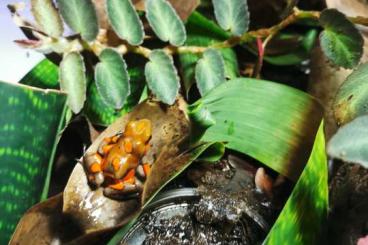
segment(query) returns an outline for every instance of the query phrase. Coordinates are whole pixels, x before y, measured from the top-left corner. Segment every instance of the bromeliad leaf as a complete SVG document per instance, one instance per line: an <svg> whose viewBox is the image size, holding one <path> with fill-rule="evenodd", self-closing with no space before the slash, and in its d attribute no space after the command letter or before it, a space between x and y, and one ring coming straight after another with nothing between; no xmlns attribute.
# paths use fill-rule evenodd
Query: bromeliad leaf
<svg viewBox="0 0 368 245"><path fill-rule="evenodd" d="M320 23L324 29L320 37L321 47L326 56L335 64L347 68L352 68L358 64L363 52L363 38L361 34L354 25L347 19L345 15L335 9L327 9L322 12L320 18Z"/></svg>
<svg viewBox="0 0 368 245"><path fill-rule="evenodd" d="M112 49L106 49L99 55L100 63L97 64L95 70L95 78L98 91L105 102L107 104L112 106L116 109L121 109L130 93L129 77L126 64L123 58L117 52Z"/></svg>
<svg viewBox="0 0 368 245"><path fill-rule="evenodd" d="M332 157L340 159L346 162L355 163L359 163L368 169L368 127L367 129L368 121L368 116L364 115L355 119L349 123L340 128L336 134L332 137L328 145L328 154Z"/></svg>
<svg viewBox="0 0 368 245"><path fill-rule="evenodd" d="M63 33L63 24L60 16L52 0L31 0L32 9L31 7L31 9L37 23L41 28L42 32L43 31L50 36L55 38L60 37Z"/></svg>
<svg viewBox="0 0 368 245"><path fill-rule="evenodd" d="M68 95L67 103L74 113L79 113L83 107L84 103L86 99L86 89L87 85L85 72L85 68L82 56L78 52L73 52L66 55L60 65L59 75L60 81L60 85L61 89L67 93Z"/></svg>
<svg viewBox="0 0 368 245"><path fill-rule="evenodd" d="M171 44L176 46L180 46L185 42L186 38L186 31L183 23L179 17L175 10L168 1L164 0L147 0L145 4L146 4L146 16L148 21L156 35L163 41L167 41Z"/></svg>
<svg viewBox="0 0 368 245"><path fill-rule="evenodd" d="M168 55L162 50L155 50L150 53L149 59L150 60L146 65L145 70L145 74L149 88L161 101L167 104L172 105L174 102L178 93L180 85L179 80L176 69L174 65L172 57Z"/></svg>
<svg viewBox="0 0 368 245"><path fill-rule="evenodd" d="M96 37L99 31L98 22L96 11L94 6L91 0L57 0L57 1L61 14L65 21L71 28L74 31L81 34L82 38L88 41L93 41Z"/></svg>
<svg viewBox="0 0 368 245"><path fill-rule="evenodd" d="M142 23L130 0L107 0L106 4L108 17L113 28L120 38L127 40L129 44L136 45L140 45L143 41L144 34L143 27Z"/></svg>
<svg viewBox="0 0 368 245"><path fill-rule="evenodd" d="M335 118L338 124L344 124L352 120L358 116L368 113L367 103L368 105L368 88L367 84L368 74L368 63L360 65L352 74L350 74L347 78L338 91L334 103L334 112Z"/></svg>
<svg viewBox="0 0 368 245"><path fill-rule="evenodd" d="M212 89L225 81L225 69L224 60L220 52L214 49L207 49L204 53L202 58L198 62L196 66L195 75L199 91L202 96L204 95Z"/></svg>
<svg viewBox="0 0 368 245"><path fill-rule="evenodd" d="M215 14L216 19L219 24L224 30L229 31L236 36L240 36L248 30L249 24L249 15L247 1L245 0L213 0L213 3Z"/></svg>
<svg viewBox="0 0 368 245"><path fill-rule="evenodd" d="M312 147L314 138L322 117L322 109L318 102L306 94L295 89L272 82L244 78L229 81L212 90L195 104L200 103L210 112L216 123L206 131L201 140L208 142L227 142L226 147L246 154L260 161L281 174L293 180L297 179L304 167Z"/></svg>

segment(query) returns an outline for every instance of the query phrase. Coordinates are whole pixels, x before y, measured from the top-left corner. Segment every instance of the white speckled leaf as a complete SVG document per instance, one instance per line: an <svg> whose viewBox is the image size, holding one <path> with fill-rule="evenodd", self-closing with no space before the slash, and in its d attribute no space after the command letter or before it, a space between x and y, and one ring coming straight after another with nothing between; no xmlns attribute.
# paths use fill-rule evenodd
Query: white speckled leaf
<svg viewBox="0 0 368 245"><path fill-rule="evenodd" d="M129 44L136 45L140 45L143 41L144 34L143 27L142 23L130 0L107 0L106 5L107 12L109 20L114 30L120 38L127 40Z"/></svg>
<svg viewBox="0 0 368 245"><path fill-rule="evenodd" d="M156 35L163 41L167 41L171 44L177 46L183 45L186 39L186 31L184 25L182 21L170 3L165 0L147 0L145 4L146 4L146 16L148 21Z"/></svg>
<svg viewBox="0 0 368 245"><path fill-rule="evenodd" d="M150 61L146 64L145 69L145 74L147 81L147 83L151 91L163 102L170 105L174 103L180 87L179 78L171 56L167 55L164 51L160 50L155 50L150 53L149 59Z"/></svg>

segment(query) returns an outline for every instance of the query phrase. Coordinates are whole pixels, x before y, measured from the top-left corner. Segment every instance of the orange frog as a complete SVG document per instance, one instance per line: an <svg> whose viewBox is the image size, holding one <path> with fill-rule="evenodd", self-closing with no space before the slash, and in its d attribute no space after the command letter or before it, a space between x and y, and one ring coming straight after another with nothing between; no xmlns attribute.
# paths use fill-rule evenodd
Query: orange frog
<svg viewBox="0 0 368 245"><path fill-rule="evenodd" d="M143 186L142 181L149 175L150 169L150 164L141 162L149 147L149 143L152 133L151 123L147 118L135 121L131 121L127 123L124 132L111 137L105 138L99 147L98 152L86 155L84 161L88 174L89 181L98 187L104 186L104 195L115 198L133 196L137 196L141 193Z"/></svg>

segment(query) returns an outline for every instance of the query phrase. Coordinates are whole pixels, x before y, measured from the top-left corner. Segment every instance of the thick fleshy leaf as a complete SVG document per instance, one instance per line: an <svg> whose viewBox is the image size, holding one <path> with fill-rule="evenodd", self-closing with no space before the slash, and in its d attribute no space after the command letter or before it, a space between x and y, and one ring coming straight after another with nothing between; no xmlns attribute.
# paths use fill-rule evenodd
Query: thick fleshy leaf
<svg viewBox="0 0 368 245"><path fill-rule="evenodd" d="M7 244L12 233L17 223L21 216L27 209L47 195L49 179L48 177L51 171L51 166L61 124L64 115L66 98L65 94L59 92L55 90L42 90L23 85L11 84L0 82L0 107L2 114L0 121L0 181L1 185L0 190L0 244Z"/></svg>
<svg viewBox="0 0 368 245"><path fill-rule="evenodd" d="M368 100L368 86L367 82L368 76L368 63L364 63L366 64L361 64L358 68L349 75L338 91L334 102L333 107L335 118L338 124L344 124L363 114L367 114L368 110L367 106Z"/></svg>
<svg viewBox="0 0 368 245"><path fill-rule="evenodd" d="M216 87L220 84L226 81L225 74L225 69L224 60L220 52L214 49L208 49L203 53L203 57L198 61L196 66L195 73L196 80L199 91L202 96L209 92L211 90Z"/></svg>
<svg viewBox="0 0 368 245"><path fill-rule="evenodd" d="M60 37L63 33L63 24L60 16L52 0L31 0L31 4L32 8L31 9L37 23L41 28L41 30L52 37L56 37L54 38Z"/></svg>
<svg viewBox="0 0 368 245"><path fill-rule="evenodd" d="M249 25L249 15L247 1L243 0L212 0L214 8L215 14L216 19L219 24L224 30L229 31L236 36L240 36L245 33L248 29Z"/></svg>
<svg viewBox="0 0 368 245"><path fill-rule="evenodd" d="M236 79L219 85L197 102L208 109L217 123L208 129L201 140L208 142L227 142L226 147L242 152L260 161L281 174L293 180L297 180L306 163L313 144L314 137L322 117L322 108L312 97L298 90L276 83L252 79Z"/></svg>
<svg viewBox="0 0 368 245"><path fill-rule="evenodd" d="M155 50L150 53L149 59L150 60L146 65L145 70L145 74L147 81L148 86L153 93L163 102L170 105L174 103L180 87L179 78L171 56L167 55L164 51L160 50Z"/></svg>
<svg viewBox="0 0 368 245"><path fill-rule="evenodd" d="M348 20L345 15L335 9L325 9L321 14L320 19L320 23L325 30L321 33L320 39L321 47L326 56L335 64L347 68L352 68L358 64L363 52L363 38L361 34L358 30L353 23Z"/></svg>
<svg viewBox="0 0 368 245"><path fill-rule="evenodd" d="M144 34L143 27L142 23L130 0L107 0L106 4L108 17L113 28L120 38L127 40L129 44L136 45L140 45L143 41Z"/></svg>
<svg viewBox="0 0 368 245"><path fill-rule="evenodd" d="M59 79L60 77L60 88L68 94L68 104L71 109L74 113L79 113L83 107L84 103L86 99L86 90L87 84L86 79L84 62L82 56L76 52L71 52L73 53L66 54L60 64Z"/></svg>
<svg viewBox="0 0 368 245"><path fill-rule="evenodd" d="M332 157L340 159L346 162L353 163L359 163L368 169L368 116L364 115L355 119L349 123L340 128L336 134L332 137L328 145L328 154Z"/></svg>
<svg viewBox="0 0 368 245"><path fill-rule="evenodd" d="M182 21L179 17L170 3L165 0L148 0L145 2L146 8L146 16L148 21L156 35L163 41L167 41L171 44L176 46L180 46L185 42L186 38L186 33L184 25Z"/></svg>
<svg viewBox="0 0 368 245"><path fill-rule="evenodd" d="M88 94L86 103L85 108L85 112L89 120L94 124L104 126L108 126L120 117L131 111L133 107L137 105L142 95L145 84L144 69L136 67L128 69L130 80L131 93L128 97L122 109L118 110L106 104L103 100L100 94L98 93L97 88L95 81L91 81L87 94Z"/></svg>
<svg viewBox="0 0 368 245"><path fill-rule="evenodd" d="M99 56L100 62L96 65L95 72L95 78L97 89L105 103L117 109L121 109L130 93L129 75L127 71L127 67L125 62L121 55L112 49L104 49Z"/></svg>
<svg viewBox="0 0 368 245"><path fill-rule="evenodd" d="M93 41L96 37L99 31L98 22L96 11L94 6L91 0L57 0L58 6L61 14L65 21L71 28L74 31L81 34L82 38L88 41Z"/></svg>
<svg viewBox="0 0 368 245"><path fill-rule="evenodd" d="M313 149L306 166L303 172L295 186L292 193L275 223L264 242L264 244L270 245L287 244L319 244L323 241L322 234L326 227L328 204L328 178L327 159L325 151L325 142L323 132L323 124L321 124L314 143Z"/></svg>

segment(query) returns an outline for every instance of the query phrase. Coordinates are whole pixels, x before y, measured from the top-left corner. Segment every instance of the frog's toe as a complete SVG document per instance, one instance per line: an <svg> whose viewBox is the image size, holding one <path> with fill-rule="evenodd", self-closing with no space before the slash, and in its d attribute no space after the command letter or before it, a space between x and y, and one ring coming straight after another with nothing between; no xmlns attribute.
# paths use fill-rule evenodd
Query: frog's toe
<svg viewBox="0 0 368 245"><path fill-rule="evenodd" d="M127 182L121 190L110 187L106 187L103 191L104 195L110 198L120 200L126 200L135 198L139 197L139 196L141 192L141 186L140 186L136 184L129 184Z"/></svg>

